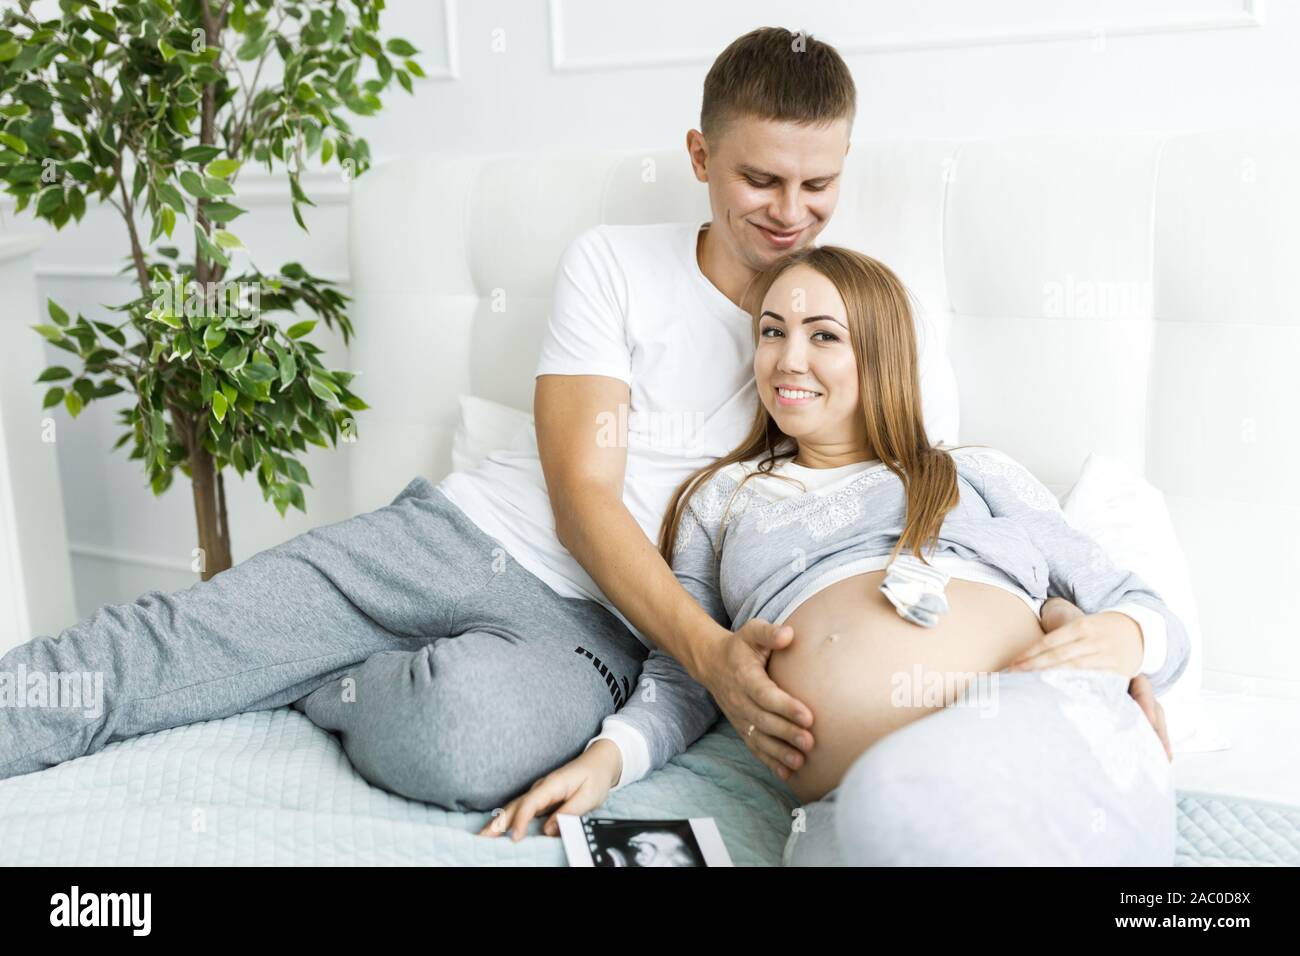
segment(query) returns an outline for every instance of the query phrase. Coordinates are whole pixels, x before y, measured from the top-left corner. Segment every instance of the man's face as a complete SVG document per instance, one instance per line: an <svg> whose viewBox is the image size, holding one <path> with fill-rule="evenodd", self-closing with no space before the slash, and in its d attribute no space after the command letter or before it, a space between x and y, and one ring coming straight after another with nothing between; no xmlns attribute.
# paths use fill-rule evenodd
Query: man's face
<svg viewBox="0 0 1300 956"><path fill-rule="evenodd" d="M759 271L784 254L813 244L835 209L844 159L849 145L849 124L845 118L823 127L746 117L734 119L714 144L706 141L697 130L688 134L688 143L697 179L708 183L712 220L709 233L716 233L734 257L753 271Z"/></svg>

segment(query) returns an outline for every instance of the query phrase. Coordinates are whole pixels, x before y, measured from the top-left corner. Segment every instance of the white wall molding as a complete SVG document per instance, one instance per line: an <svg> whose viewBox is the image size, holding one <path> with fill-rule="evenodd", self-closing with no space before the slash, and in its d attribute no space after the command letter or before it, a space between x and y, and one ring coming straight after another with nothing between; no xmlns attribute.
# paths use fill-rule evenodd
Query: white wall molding
<svg viewBox="0 0 1300 956"><path fill-rule="evenodd" d="M119 549L83 543L71 542L68 549L73 555L121 564L193 573L190 561L124 551Z"/></svg>
<svg viewBox="0 0 1300 956"><path fill-rule="evenodd" d="M134 283L134 275L130 272L123 273L118 266L96 265L79 266L62 264L53 264L35 267L34 274L41 279L80 281L98 281L122 279L130 283ZM333 271L314 272L316 277L333 283L343 288L350 284L350 277L345 273Z"/></svg>
<svg viewBox="0 0 1300 956"><path fill-rule="evenodd" d="M1266 0L1240 0L1239 9L1217 14L1171 14L1111 22L1082 20L1057 25L999 29L973 32L932 32L864 37L835 37L832 41L841 55L866 55L1013 44L1030 44L1118 37L1260 27L1265 23ZM670 49L639 54L593 55L571 55L565 32L565 0L548 0L552 69L558 73L580 72L688 65L713 62L722 47Z"/></svg>
<svg viewBox="0 0 1300 956"><path fill-rule="evenodd" d="M456 80L460 79L459 54L459 38L458 25L459 21L458 0L443 0L442 5L444 40L444 65L434 69L423 68L427 79L438 80Z"/></svg>
<svg viewBox="0 0 1300 956"><path fill-rule="evenodd" d="M56 448L47 439L29 386L44 363L44 349L39 339L33 337L27 325L44 311L38 306L31 259L41 239L30 236L0 237L0 285L5 297L5 310L0 315L0 654L27 639L31 633L61 629L74 619L74 589L67 549L67 534Z"/></svg>
<svg viewBox="0 0 1300 956"><path fill-rule="evenodd" d="M288 206L292 200L287 171L281 169L269 173L261 168L248 168L241 171L233 186L236 194L225 198L240 206ZM340 171L319 170L306 173L299 179L304 191L317 206L347 205L351 186ZM0 194L0 209L11 210L17 201L11 194ZM22 215L28 215L28 209Z"/></svg>

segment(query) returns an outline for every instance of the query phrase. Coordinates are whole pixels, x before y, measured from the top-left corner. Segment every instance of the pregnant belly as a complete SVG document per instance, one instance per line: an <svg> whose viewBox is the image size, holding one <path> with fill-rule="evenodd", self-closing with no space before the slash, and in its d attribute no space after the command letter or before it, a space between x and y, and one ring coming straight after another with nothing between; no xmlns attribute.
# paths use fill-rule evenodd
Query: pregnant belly
<svg viewBox="0 0 1300 956"><path fill-rule="evenodd" d="M794 628L795 638L790 647L771 655L767 673L780 687L812 709L814 745L803 766L786 782L804 803L819 799L836 786L854 760L874 742L897 729L948 704L978 675L999 671L1044 634L1036 614L1017 596L997 586L952 578L945 589L949 607L935 628L924 628L903 619L879 589L884 570L860 574L832 584L801 604L785 621Z"/></svg>

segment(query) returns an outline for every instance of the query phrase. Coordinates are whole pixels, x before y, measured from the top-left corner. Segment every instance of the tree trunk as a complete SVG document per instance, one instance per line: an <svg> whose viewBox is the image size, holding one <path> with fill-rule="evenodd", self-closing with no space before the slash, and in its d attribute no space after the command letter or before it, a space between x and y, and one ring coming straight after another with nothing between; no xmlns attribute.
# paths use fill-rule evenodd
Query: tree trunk
<svg viewBox="0 0 1300 956"><path fill-rule="evenodd" d="M209 452L196 442L190 451L190 464L200 551L198 568L204 581L231 566L231 551L223 479L214 466L214 460Z"/></svg>

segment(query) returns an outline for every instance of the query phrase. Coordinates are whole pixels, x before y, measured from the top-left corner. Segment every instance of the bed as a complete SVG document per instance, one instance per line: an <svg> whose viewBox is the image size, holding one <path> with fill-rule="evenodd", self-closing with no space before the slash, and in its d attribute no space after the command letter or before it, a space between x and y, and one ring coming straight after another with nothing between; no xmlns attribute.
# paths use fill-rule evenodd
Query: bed
<svg viewBox="0 0 1300 956"><path fill-rule="evenodd" d="M489 815L449 812L372 787L353 770L336 739L290 708L276 708L176 728L111 744L100 752L36 773L0 781L0 862L9 865L139 866L144 865L351 865L554 866L566 864L560 839L538 835L539 820L521 842L475 835ZM599 815L619 818L712 816L736 866L778 865L797 800L751 756L729 724L722 722L662 770L612 795ZM1236 795L1210 789L1179 791L1177 866L1255 866L1300 864L1300 806L1261 796Z"/></svg>

